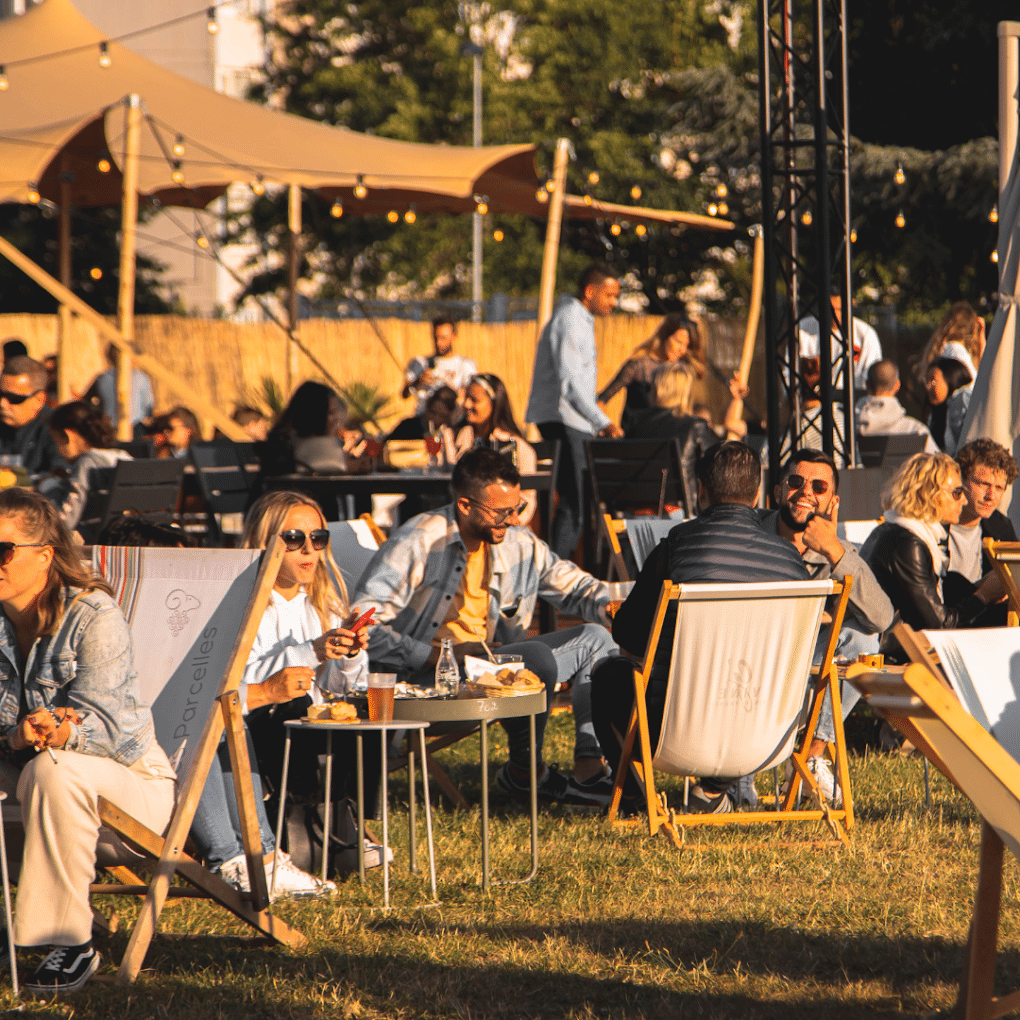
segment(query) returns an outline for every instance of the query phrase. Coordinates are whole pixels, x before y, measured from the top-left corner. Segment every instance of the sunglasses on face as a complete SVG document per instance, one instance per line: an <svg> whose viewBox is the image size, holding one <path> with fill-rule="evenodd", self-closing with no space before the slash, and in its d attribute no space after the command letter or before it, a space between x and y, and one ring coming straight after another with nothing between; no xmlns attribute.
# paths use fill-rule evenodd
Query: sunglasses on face
<svg viewBox="0 0 1020 1020"><path fill-rule="evenodd" d="M301 529L291 529L280 533L285 545L286 551L295 552L303 549L306 539L310 540L313 550L318 551L324 550L329 542L330 532L325 529L314 529L308 535Z"/></svg>
<svg viewBox="0 0 1020 1020"><path fill-rule="evenodd" d="M811 490L818 496L824 495L829 489L829 483L820 479L813 479L809 481L797 474L789 474L785 481L787 486L790 491L797 491L810 485Z"/></svg>
<svg viewBox="0 0 1020 1020"><path fill-rule="evenodd" d="M13 558L17 548L26 547L46 547L49 543L19 543L4 541L0 543L0 566L5 566L9 565Z"/></svg>
<svg viewBox="0 0 1020 1020"><path fill-rule="evenodd" d="M37 390L29 394L21 394L13 393L7 390L0 390L0 400L4 401L13 406L18 406L41 391Z"/></svg>
<svg viewBox="0 0 1020 1020"><path fill-rule="evenodd" d="M474 499L469 499L470 502L492 515L493 524L498 527L504 523L513 515L523 513L527 506L527 502L523 502L518 506L507 509L501 509L493 508Z"/></svg>

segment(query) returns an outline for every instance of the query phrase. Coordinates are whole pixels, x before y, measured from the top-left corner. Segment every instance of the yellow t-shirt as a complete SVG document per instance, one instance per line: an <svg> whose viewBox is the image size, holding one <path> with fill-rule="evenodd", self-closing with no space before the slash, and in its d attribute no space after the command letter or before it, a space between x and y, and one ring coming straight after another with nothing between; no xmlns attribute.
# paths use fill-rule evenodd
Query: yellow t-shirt
<svg viewBox="0 0 1020 1020"><path fill-rule="evenodd" d="M437 647L443 638L451 638L454 645L476 642L487 639L490 560L488 544L482 543L474 553L469 553L461 585L451 601L450 608L444 622L438 629L433 642Z"/></svg>

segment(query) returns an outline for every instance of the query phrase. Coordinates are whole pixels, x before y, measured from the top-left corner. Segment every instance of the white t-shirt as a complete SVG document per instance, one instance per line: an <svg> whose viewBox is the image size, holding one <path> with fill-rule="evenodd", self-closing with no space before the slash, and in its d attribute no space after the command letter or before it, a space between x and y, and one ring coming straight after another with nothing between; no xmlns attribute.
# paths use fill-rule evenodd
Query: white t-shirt
<svg viewBox="0 0 1020 1020"><path fill-rule="evenodd" d="M244 670L242 685L259 684L287 666L305 666L317 669L316 683L310 691L313 703L323 704L322 689L339 695L368 673L368 654L364 651L351 658L329 659L320 664L311 643L323 634L323 629L318 616L303 590L289 602L273 589ZM334 616L330 627L339 627L343 622Z"/></svg>
<svg viewBox="0 0 1020 1020"><path fill-rule="evenodd" d="M971 526L951 525L949 529L949 564L948 569L962 575L975 584L982 578L982 536L979 522Z"/></svg>
<svg viewBox="0 0 1020 1020"><path fill-rule="evenodd" d="M473 375L477 374L477 366L473 360L457 353L452 353L442 357L418 357L409 362L405 375L406 380L415 392L417 401L416 414L422 414L429 396L441 386L446 385L458 393L465 388ZM430 366L435 377L434 382L428 387L415 387L416 381Z"/></svg>

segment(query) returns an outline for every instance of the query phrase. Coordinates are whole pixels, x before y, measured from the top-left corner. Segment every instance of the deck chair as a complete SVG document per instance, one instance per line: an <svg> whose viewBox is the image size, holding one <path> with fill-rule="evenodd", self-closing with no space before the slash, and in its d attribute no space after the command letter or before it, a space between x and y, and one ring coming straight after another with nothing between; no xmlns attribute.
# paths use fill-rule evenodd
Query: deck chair
<svg viewBox="0 0 1020 1020"><path fill-rule="evenodd" d="M680 521L668 518L639 517L635 518L615 518L604 512L601 517L604 538L610 551L606 581L634 581L622 541L626 535L631 560L638 573L648 556L658 544Z"/></svg>
<svg viewBox="0 0 1020 1020"><path fill-rule="evenodd" d="M339 567L349 594L352 595L357 590L358 582L371 559L385 540L385 536L375 523L370 514L366 513L353 520L329 522L330 548L334 559Z"/></svg>
<svg viewBox="0 0 1020 1020"><path fill-rule="evenodd" d="M142 695L152 706L157 738L178 771L178 798L165 836L150 830L101 797L99 803L101 822L136 853L101 861L118 883L93 885L93 893L145 896L117 976L120 983L130 983L137 977L167 897L181 895L212 899L270 939L297 948L305 938L270 913L246 740L237 689L282 560L285 545L279 538L271 550L145 549L100 547L93 550L93 564L110 582L131 628ZM231 758L252 892L240 894L183 851L209 768L225 729ZM170 887L176 872L194 889ZM135 871L148 870L153 878L146 884Z"/></svg>
<svg viewBox="0 0 1020 1020"><path fill-rule="evenodd" d="M871 672L862 666L851 666L846 674L875 712L906 736L975 806L982 817L980 864L966 965L963 970L955 1016L970 1020L991 1020L1020 1009L1020 990L1000 997L993 995L1000 914L1004 845L1020 858L1020 729L1015 708L1020 690L1020 629L1006 628L955 633L977 635L977 650L949 632L940 632L944 675L912 630L901 623L894 630L902 646L918 658L901 675Z"/></svg>
<svg viewBox="0 0 1020 1020"><path fill-rule="evenodd" d="M1001 542L987 537L983 542L983 546L991 561L994 569L1000 578L1006 590L1009 603L1008 624L1016 627L1020 621L1020 584L1012 572L1014 564L1020 564L1020 542Z"/></svg>
<svg viewBox="0 0 1020 1020"><path fill-rule="evenodd" d="M843 842L853 825L853 808L842 720L840 689L833 658L852 583L849 579L842 585L830 580L737 584L663 584L643 664L634 671L635 703L625 737L608 815L610 822L624 826L644 823L617 820L627 768L632 768L645 793L650 836L662 829L676 846L682 846L679 826L822 819ZM653 769L681 776L744 776L772 767L789 758L796 772L776 810L709 815L675 813L655 791ZM815 779L806 764L825 691L830 693L835 724L835 763L844 806L834 810L821 798ZM657 748L651 748L645 694L667 614L675 609L676 616L665 709ZM806 699L812 656L828 597L838 593L823 663ZM815 806L801 810L794 806L802 782ZM799 750L793 750L802 725L805 731Z"/></svg>

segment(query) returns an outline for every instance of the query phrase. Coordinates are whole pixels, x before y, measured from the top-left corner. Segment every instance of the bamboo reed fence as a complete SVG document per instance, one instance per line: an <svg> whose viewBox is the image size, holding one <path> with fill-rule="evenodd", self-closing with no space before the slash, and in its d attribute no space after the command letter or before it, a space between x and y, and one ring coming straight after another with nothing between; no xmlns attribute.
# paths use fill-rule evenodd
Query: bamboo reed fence
<svg viewBox="0 0 1020 1020"><path fill-rule="evenodd" d="M196 394L228 411L260 394L264 377L273 378L282 391L285 377L286 351L284 334L273 324L241 324L176 316L140 316L134 320L138 349L154 357L193 386ZM369 321L316 319L301 321L299 337L342 385L357 381L374 384L392 398L383 418L387 427L413 412L412 401L400 399L405 364L418 354L432 353L430 324L393 319L375 322L393 356L389 355ZM522 423L531 381L536 338L535 322L496 324L460 323L456 349L474 359L480 370L497 374L506 384L515 414ZM620 314L596 320L600 388L606 384L638 345L653 333L662 318ZM88 324L74 319L70 341L69 377L72 390L80 395L106 366L102 343ZM39 359L56 350L57 318L44 315L0 315L0 340L19 336L27 345L30 356ZM700 323L710 359L728 379L739 364L744 323L735 319L707 319ZM706 402L719 421L729 398L725 385L711 373L697 385L695 399ZM763 347L759 339L752 368L750 406L764 411ZM158 410L166 410L181 401L159 383L153 385ZM322 376L303 354L299 354L295 383ZM609 403L609 415L618 421L624 398L622 392Z"/></svg>

